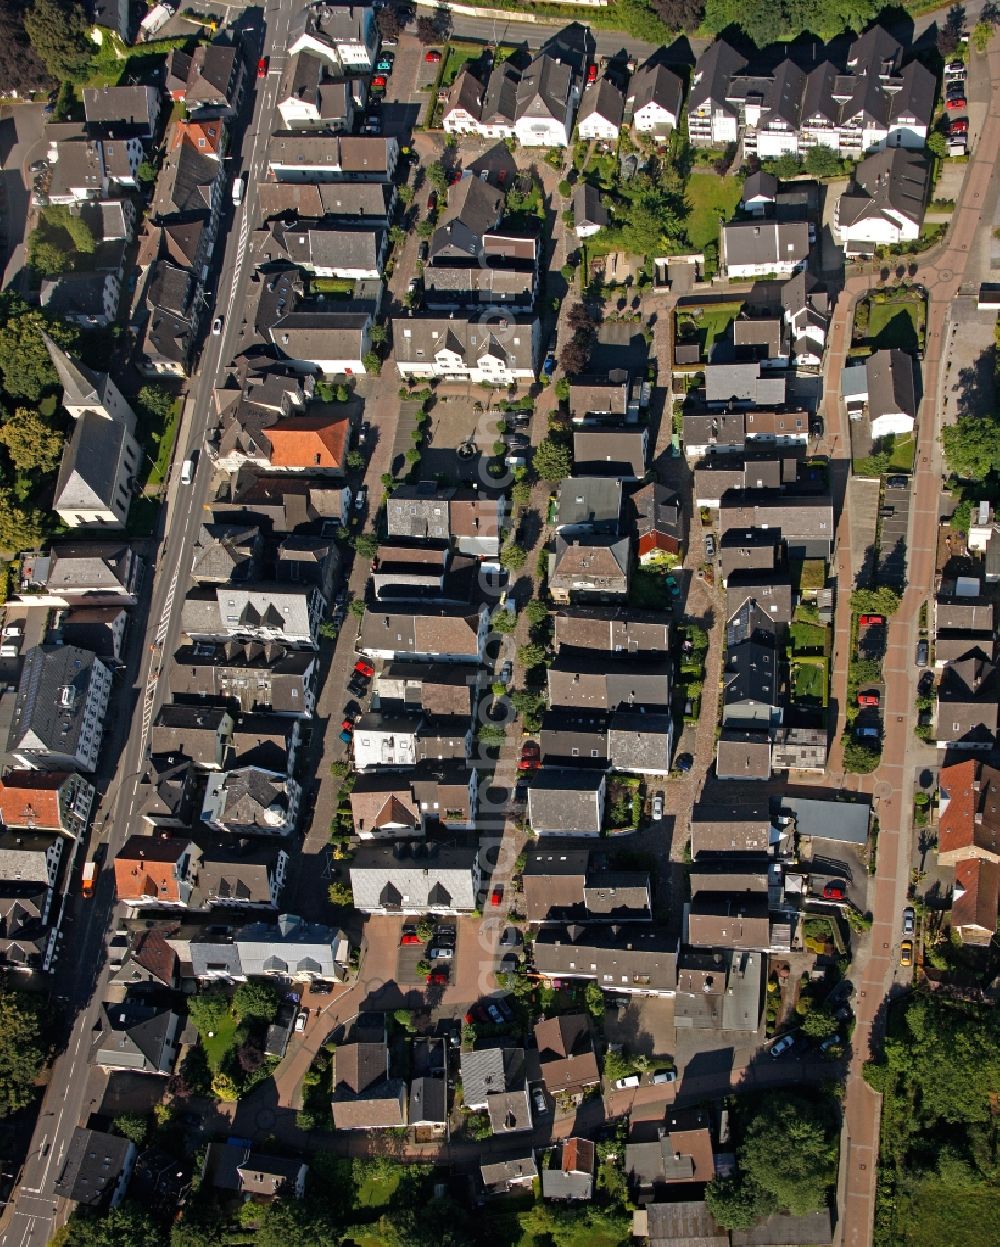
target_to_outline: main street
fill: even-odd
[[[247,93],[253,101],[249,121],[230,156],[229,182],[241,173],[247,174],[247,191],[239,208],[232,207],[227,184],[217,255],[222,250],[215,313],[224,316],[223,333],[206,337],[201,359],[188,390],[173,469],[161,518],[161,538],[147,575],[153,578],[147,608],[137,607],[134,631],[143,633],[138,655],[133,655],[132,684],[117,691],[117,731],[107,743],[106,758],[113,755],[116,735],[124,737],[117,765],[94,816],[92,842],[106,841],[109,863],[134,828],[139,783],[147,753],[150,724],[167,693],[162,671],[179,638],[181,605],[211,482],[211,471],[204,448],[212,391],[222,380],[240,328],[252,266],[246,260],[249,232],[257,211],[257,184],[265,172],[272,113],[283,68],[290,9],[275,2],[266,9],[263,54],[270,57],[270,73],[259,83],[254,77],[261,33],[247,35]],[[55,988],[76,1018],[65,1048],[54,1064],[32,1143],[0,1239],[4,1247],[44,1247],[68,1210],[52,1191],[73,1131],[96,1106],[87,1100],[90,1046],[109,975],[102,952],[115,910],[113,876],[106,870],[92,901],[75,900],[75,915],[63,944]],[[190,487],[180,483],[180,462],[198,451],[199,464]]]

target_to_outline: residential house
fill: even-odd
[[[762,369],[784,368],[788,366],[790,349],[786,325],[780,315],[764,315],[748,316],[740,315],[732,324],[734,354],[738,362],[759,362]]]
[[[683,84],[679,76],[663,65],[649,62],[637,70],[632,76],[628,87],[627,106],[631,113],[631,126],[637,133],[648,134],[658,141],[665,141],[677,127],[683,102]]]
[[[260,977],[304,983],[345,980],[350,960],[350,944],[342,930],[321,924],[311,924],[294,914],[280,914],[275,922],[257,922],[229,931],[216,933],[200,926],[191,930],[166,936],[168,946],[199,981],[214,979],[237,982]]]
[[[656,654],[665,655],[670,652],[671,644],[669,624],[664,620],[617,608],[565,608],[554,614],[554,644],[558,655],[564,650],[594,650],[607,653]]]
[[[96,270],[65,273],[54,279],[42,279],[38,300],[50,315],[85,328],[107,328],[117,316],[121,291],[120,275],[116,272]]]
[[[822,364],[831,315],[831,300],[826,290],[805,270],[801,270],[782,285],[780,297],[785,321],[789,334],[791,346],[790,363],[796,367],[820,368]]]
[[[941,865],[956,865],[964,860],[976,859],[1000,865],[1000,772],[990,764],[974,759],[966,759],[943,767],[940,773],[940,808],[937,853]]]
[[[235,850],[213,847],[204,850],[191,907],[201,909],[278,908],[278,901],[284,886],[288,865],[288,855],[285,850],[266,846],[248,853],[244,847]]]
[[[167,62],[165,83],[167,92],[175,102],[184,101],[189,113],[233,115],[236,111],[241,97],[247,65],[241,51],[230,44],[222,37],[212,43],[198,45],[190,55],[178,49],[171,52]]]
[[[153,753],[145,769],[140,771],[136,810],[142,820],[155,833],[165,831],[188,831],[197,812],[195,796],[200,783],[200,773],[191,759],[181,754],[157,754]]]
[[[696,947],[757,951],[767,951],[773,946],[767,892],[761,893],[731,894],[723,892],[701,892],[691,900],[687,916],[687,942]]]
[[[261,214],[264,220],[285,216],[306,219],[326,218],[343,221],[366,222],[376,225],[388,226],[396,201],[396,188],[390,185],[370,182],[326,183],[264,182],[257,187]]]
[[[727,577],[727,613],[731,619],[741,612],[761,612],[768,617],[772,625],[791,625],[793,609],[793,595],[791,583],[786,573],[777,573],[767,576],[751,570],[742,572],[734,571]]]
[[[799,770],[825,773],[828,754],[828,737],[825,730],[816,728],[784,728],[777,736],[773,743],[771,763],[774,770]]]
[[[253,524],[231,523],[203,523],[194,544],[191,576],[196,584],[224,584],[240,582],[252,582],[258,578],[260,572],[263,541],[259,526]]]
[[[149,281],[145,306],[147,314],[140,330],[138,365],[140,371],[149,376],[183,377],[189,374],[201,317],[199,283],[193,271],[179,267],[165,260],[154,265]],[[200,227],[201,238],[211,239],[214,233],[211,229]]]
[[[526,1155],[482,1164],[480,1168],[480,1176],[487,1195],[492,1196],[503,1195],[515,1189],[530,1189],[538,1176],[538,1169],[532,1151]]]
[[[803,222],[754,221],[724,223],[721,232],[721,265],[730,280],[740,280],[770,276],[790,276],[805,266],[810,250],[809,227]]]
[[[749,574],[762,575],[777,570],[783,562],[783,552],[780,531],[743,527],[739,528],[724,528],[719,543],[719,562],[724,586],[728,584],[729,577],[734,574]]]
[[[732,1247],[808,1247],[828,1247],[834,1237],[830,1211],[825,1209],[800,1215],[775,1213],[749,1229],[733,1229],[732,1234]]]
[[[581,477],[608,475],[624,480],[640,480],[645,476],[649,447],[649,430],[645,425],[628,428],[604,428],[589,426],[576,429],[573,435],[574,471]]]
[[[96,769],[110,700],[113,675],[111,668],[95,655],[74,646],[39,645],[29,650],[24,659],[8,740],[8,750],[20,767],[49,771],[81,770],[89,774]]]
[[[604,775],[576,770],[555,770],[546,768],[535,773],[528,788],[528,821],[536,835],[586,835],[599,836],[602,830],[606,790]]]
[[[234,718],[225,707],[175,704],[165,703],[160,708],[152,724],[151,737],[151,752],[153,756],[173,754],[185,757],[200,769],[218,771],[224,767],[234,724]]]
[[[278,89],[277,106],[285,130],[321,130],[328,133],[351,133],[356,113],[365,106],[364,91],[361,78],[353,80],[339,75],[327,59],[304,50],[290,57]]]
[[[612,715],[608,735],[608,760],[613,770],[629,774],[664,776],[669,773],[672,759],[674,722],[671,713],[648,713],[644,707],[634,710],[618,710]]]
[[[578,239],[582,240],[594,236],[609,224],[610,217],[603,203],[599,189],[589,183],[581,181],[574,191],[571,205],[574,229]]]
[[[246,1142],[209,1143],[209,1153],[206,1159],[206,1172],[211,1175],[211,1183],[218,1190],[236,1193],[257,1204],[270,1202],[279,1196],[285,1196],[301,1200],[304,1195],[308,1166],[299,1158],[274,1156],[254,1151]]]
[[[778,661],[777,640],[773,620],[750,598],[728,622],[726,652],[722,679],[723,691],[722,722],[724,726],[739,729],[769,730],[780,725],[783,711],[778,698]]]
[[[850,419],[867,418],[873,440],[890,435],[912,434],[918,407],[914,361],[911,355],[897,348],[876,351],[862,364],[847,365],[842,371],[842,391]]]
[[[973,597],[939,594],[935,601],[934,628],[934,666],[940,668],[974,653],[993,661],[996,649],[995,632],[995,612],[993,603],[979,596]]]
[[[135,1165],[137,1154],[136,1144],[128,1138],[77,1125],[73,1132],[54,1183],[55,1195],[72,1202],[77,1206],[96,1211],[116,1208],[124,1197]]]
[[[853,801],[841,799],[834,801],[795,796],[784,796],[781,801],[782,812],[780,821],[787,825],[788,815],[793,819],[798,839],[815,852],[814,841],[827,841],[837,844],[850,844],[862,847],[867,845],[872,815],[871,804],[868,800]],[[820,844],[819,851],[828,851]]]
[[[73,431],[64,448],[56,485],[53,505],[62,522],[69,528],[124,527],[138,475],[140,452],[136,435],[136,418],[118,388],[107,374],[91,372],[46,337],[45,343],[63,388],[63,405],[73,420]]]
[[[52,924],[52,909],[66,841],[56,832],[5,830],[0,835],[0,964],[11,970],[33,971],[49,969],[55,951],[56,931]]]
[[[993,663],[973,653],[946,666],[937,689],[937,703],[934,722],[934,733],[938,748],[984,751],[991,748],[995,740],[1000,722],[1000,692],[996,670]]]
[[[780,534],[789,560],[821,559],[829,563],[832,553],[834,533],[833,504],[829,494],[777,495],[768,491],[726,495],[720,511],[720,529],[723,534],[723,546],[730,534],[736,534],[738,542],[743,542],[746,533],[756,530],[766,538],[775,533]],[[744,571],[759,565],[752,559],[743,563]],[[749,545],[760,546],[759,536],[755,535]]]
[[[317,588],[310,586],[294,587],[284,583],[272,584],[260,582],[250,585],[209,586],[192,590],[184,600],[181,615],[183,631],[193,640],[217,641],[231,638],[243,641],[278,642],[291,647],[314,649],[318,647],[319,625],[325,611],[323,597]]]
[[[720,416],[742,409],[774,414],[786,403],[786,380],[784,375],[769,372],[757,361],[748,363],[709,364],[705,368],[705,404],[711,409],[725,409]],[[743,435],[751,440],[764,434],[745,428]]]
[[[442,1038],[421,1037],[413,1041],[411,1052],[411,1072],[408,1115],[409,1125],[421,1133],[417,1137],[441,1138],[446,1134],[448,1119],[448,1043]]]
[[[587,1088],[599,1084],[600,1077],[590,1031],[589,1018],[583,1014],[563,1014],[537,1022],[534,1028],[534,1035],[538,1050],[542,1077],[549,1095],[567,1094],[579,1098]]]
[[[135,137],[147,142],[155,136],[160,109],[160,95],[156,87],[140,85],[120,85],[83,89],[83,107],[88,130],[92,137],[104,139],[123,139]]]
[[[728,99],[729,83],[732,77],[742,73],[747,64],[745,58],[723,39],[716,39],[707,47],[695,64],[688,100],[688,137],[695,146],[723,146],[737,141],[741,120],[737,105]]]
[[[604,712],[582,714],[558,708],[544,711],[539,738],[542,762],[546,766],[566,767],[585,766],[604,769],[608,766],[607,736],[609,716]]]
[[[618,142],[625,103],[622,92],[608,78],[601,78],[584,90],[577,115],[577,128],[579,139],[587,141]]]
[[[273,221],[256,247],[260,259],[272,263],[287,262],[310,273],[315,278],[336,278],[359,280],[380,280],[388,244],[387,230],[364,225],[344,226],[334,223],[295,220],[289,222]]]
[[[654,481],[644,486],[630,496],[637,538],[637,555],[640,566],[670,565],[681,562],[683,551],[683,509],[680,496],[668,487]]]
[[[779,181],[774,175],[763,170],[759,170],[745,179],[741,194],[740,207],[754,217],[762,217],[768,215],[774,209],[779,191]]]
[[[399,157],[399,142],[395,137],[337,135],[296,130],[272,134],[268,150],[269,171],[277,182],[392,182]]]
[[[674,1005],[675,1026],[679,1029],[738,1031],[758,1035],[763,1014],[764,974],[767,964],[766,955],[750,951],[684,949],[677,960],[677,984]]]
[[[555,527],[564,540],[596,535],[619,537],[622,506],[622,485],[619,479],[612,477],[582,475],[565,478],[558,487]]]
[[[102,1005],[95,1028],[90,1058],[92,1063],[106,1069],[165,1075],[172,1073],[180,1040],[181,1018],[171,1007],[150,1002],[150,997],[134,994],[119,1002],[106,1002]]]
[[[148,930],[115,933],[108,947],[108,959],[110,970],[109,987],[125,989],[147,986],[152,989],[161,988],[174,991],[179,985],[178,962],[177,955],[167,943],[162,930],[155,927]]]
[[[215,518],[227,516],[261,523],[274,535],[295,533],[304,528],[315,532],[315,526],[330,521],[340,524],[348,518],[351,507],[351,491],[338,479],[312,480],[287,474],[250,477],[248,473],[246,480],[232,483],[228,500],[217,500],[212,507]]]
[[[190,145],[200,152],[221,161],[225,154],[227,127],[224,118],[214,117],[206,118],[181,118],[174,122],[169,131],[168,138],[171,150],[186,144]]]
[[[257,766],[244,766],[223,772],[215,772],[208,776],[200,818],[203,823],[221,833],[239,837],[288,837],[296,826],[302,787],[289,775],[276,773]]]
[[[778,840],[778,832],[771,819],[766,802],[734,806],[698,801],[693,808],[691,822],[691,852],[695,860],[704,855],[739,853],[744,854],[767,854],[772,843]]]
[[[499,536],[505,513],[503,498],[489,499],[475,491],[436,487],[427,481],[415,484],[403,484],[389,497],[386,507],[387,537],[391,538],[410,538],[424,542],[430,541],[452,542],[458,553],[493,558],[499,554]]]
[[[0,781],[0,823],[6,828],[30,831],[54,831],[76,840],[85,834],[96,791],[92,784],[77,772],[26,770],[8,770]]]
[[[650,879],[647,872],[591,868],[589,850],[538,847],[528,850],[522,875],[525,915],[529,922],[541,924],[576,924],[602,922],[648,921],[651,915],[651,894]]]
[[[573,979],[597,983],[604,990],[615,995],[652,995],[672,997],[677,987],[677,940],[658,928],[640,927],[615,920],[611,925],[544,925],[537,930],[533,946],[533,961],[536,973],[549,982]]]
[[[482,881],[478,848],[466,848],[447,844],[398,841],[392,844],[363,844],[352,859],[350,872],[355,908],[364,913],[389,913],[422,914],[427,912],[449,914],[474,911]]]
[[[482,662],[485,642],[489,627],[489,613],[485,603],[477,611],[470,607],[433,608],[422,606],[405,614],[385,612],[381,609],[368,610],[362,621],[359,643],[360,650],[371,658],[467,663]]]
[[[654,710],[668,711],[671,703],[671,664],[655,656],[623,655],[615,658],[560,652],[547,670],[549,705],[554,708],[562,707],[579,711],[628,710],[645,707],[648,712]]]
[[[957,862],[955,869],[955,881],[952,894],[951,915],[952,928],[966,944],[988,948],[997,933],[997,916],[1000,905],[1000,864],[981,858],[970,858]]]
[[[387,663],[374,677],[374,686],[383,708],[398,711],[407,709],[412,712],[423,710],[428,714],[447,718],[466,718],[471,714],[482,675],[480,668],[444,664],[411,662]]]
[[[624,369],[614,369],[604,376],[578,376],[570,385],[569,404],[574,425],[594,423],[604,426],[612,424],[618,425],[638,419],[639,405],[634,386],[630,382],[629,372]]]
[[[772,763],[772,743],[770,734],[766,730],[735,728],[722,728],[716,750],[716,775],[718,779],[757,780],[765,781],[771,777]]]
[[[578,1137],[571,1137],[562,1142],[558,1165],[553,1165],[542,1170],[542,1194],[545,1199],[568,1202],[589,1202],[593,1196],[595,1163],[595,1145],[592,1140]]]
[[[194,843],[183,837],[137,835],[133,834],[126,841],[114,859],[114,870],[117,900],[136,908],[158,907],[186,908],[190,903],[200,860],[200,853]]]
[[[47,155],[51,170],[47,194],[51,203],[70,206],[89,200],[105,199],[108,195],[111,181],[104,168],[102,143],[87,138],[84,127],[74,123],[47,127],[48,148]]]
[[[707,1113],[702,1109],[671,1109],[664,1119],[632,1119],[626,1148],[625,1166],[631,1185],[639,1192],[651,1193],[654,1187],[679,1183],[707,1183],[715,1177],[715,1162],[711,1132]]]
[[[658,1203],[651,1202],[633,1212],[632,1232],[634,1237],[647,1239],[648,1247],[671,1247],[675,1244],[685,1244],[691,1247],[730,1247],[730,1234],[715,1222],[704,1200],[686,1200],[678,1202]]]
[[[373,7],[367,4],[338,5],[323,2],[309,5],[292,20],[288,34],[288,50],[291,57],[304,51],[326,60],[337,71],[345,73],[362,73],[373,69],[379,44],[379,35]]]
[[[389,1049],[385,1043],[358,1042],[339,1045],[336,1052],[332,1109],[334,1127],[339,1130],[367,1130],[405,1127],[407,1123],[407,1089],[405,1080],[389,1076]]]
[[[78,646],[96,654],[101,658],[121,663],[128,620],[128,611],[120,607],[76,607],[68,610],[61,626],[61,635],[64,643]]]
[[[567,539],[560,533],[556,534],[554,551],[549,554],[549,590],[555,602],[565,604],[578,601],[606,601],[627,596],[630,570],[630,540],[628,536],[620,537],[587,534]]]
[[[378,838],[397,838],[401,835],[424,835],[426,820],[413,793],[409,776],[393,772],[370,772],[361,774],[350,794],[350,799],[355,832],[363,841]]]
[[[428,379],[434,377],[504,386],[534,379],[538,355],[539,321],[523,316],[497,315],[485,323],[479,318],[411,315],[394,318],[392,327],[396,366],[402,379]]]
[[[837,238],[849,255],[872,254],[876,246],[893,246],[916,241],[920,236],[930,183],[930,163],[923,151],[895,147],[876,152],[864,159],[855,169],[851,184],[838,200],[833,227]]]

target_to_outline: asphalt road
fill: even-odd
[[[216,253],[222,255],[215,314],[224,315],[224,333],[206,337],[200,362],[190,386],[161,523],[162,539],[147,577],[153,577],[147,607],[136,608],[136,632],[144,632],[138,654],[133,656],[131,688],[119,691],[116,705],[121,744],[116,767],[95,816],[88,858],[97,840],[107,840],[109,863],[135,826],[137,794],[152,719],[167,696],[166,682],[160,679],[162,663],[175,651],[180,631],[180,605],[186,591],[193,546],[203,519],[212,474],[204,450],[212,389],[221,381],[237,336],[252,266],[246,262],[249,229],[257,210],[257,186],[266,166],[270,120],[284,63],[289,11],[276,3],[268,8],[264,53],[270,56],[270,73],[261,83],[252,78],[258,44],[252,44],[246,106],[252,101],[252,114],[231,160],[230,180],[239,171],[248,174],[246,195],[238,209],[227,199]],[[91,902],[76,898],[55,984],[56,994],[63,994],[68,1012],[79,1010],[65,1050],[55,1062],[30,1150],[0,1238],[7,1247],[44,1247],[68,1213],[68,1206],[52,1194],[73,1129],[85,1122],[94,1104],[86,1103],[91,1037],[108,979],[102,948],[114,914],[113,876],[106,870]],[[192,485],[180,484],[180,463],[194,451],[201,453]],[[105,745],[105,760],[116,755],[114,732]]]

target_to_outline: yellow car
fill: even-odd
[[[905,940],[901,943],[900,952],[900,964],[905,967],[911,967],[913,964],[913,942],[910,940]]]

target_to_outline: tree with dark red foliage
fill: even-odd
[[[387,7],[379,11],[376,18],[380,37],[383,41],[388,40],[398,41],[402,28],[400,21],[395,11]]]
[[[965,11],[964,6],[955,3],[948,11],[943,25],[937,35],[937,47],[942,56],[946,57],[951,55],[958,49],[965,24]]]
[[[256,1072],[263,1063],[263,1053],[260,1047],[252,1041],[247,1041],[239,1046],[237,1050],[237,1061],[243,1072],[248,1074]]]
[[[650,7],[670,29],[692,33],[700,26],[705,10],[704,0],[651,0]]]
[[[577,333],[562,349],[559,362],[562,368],[568,375],[576,375],[582,373],[586,368],[590,358],[592,343],[592,339]]]
[[[584,303],[578,302],[571,306],[566,315],[566,323],[574,332],[592,335],[596,332],[596,322],[593,316]]]
[[[438,8],[433,17],[418,17],[416,25],[416,32],[419,42],[425,46],[444,42],[450,37],[453,26],[451,15],[447,9]]]

